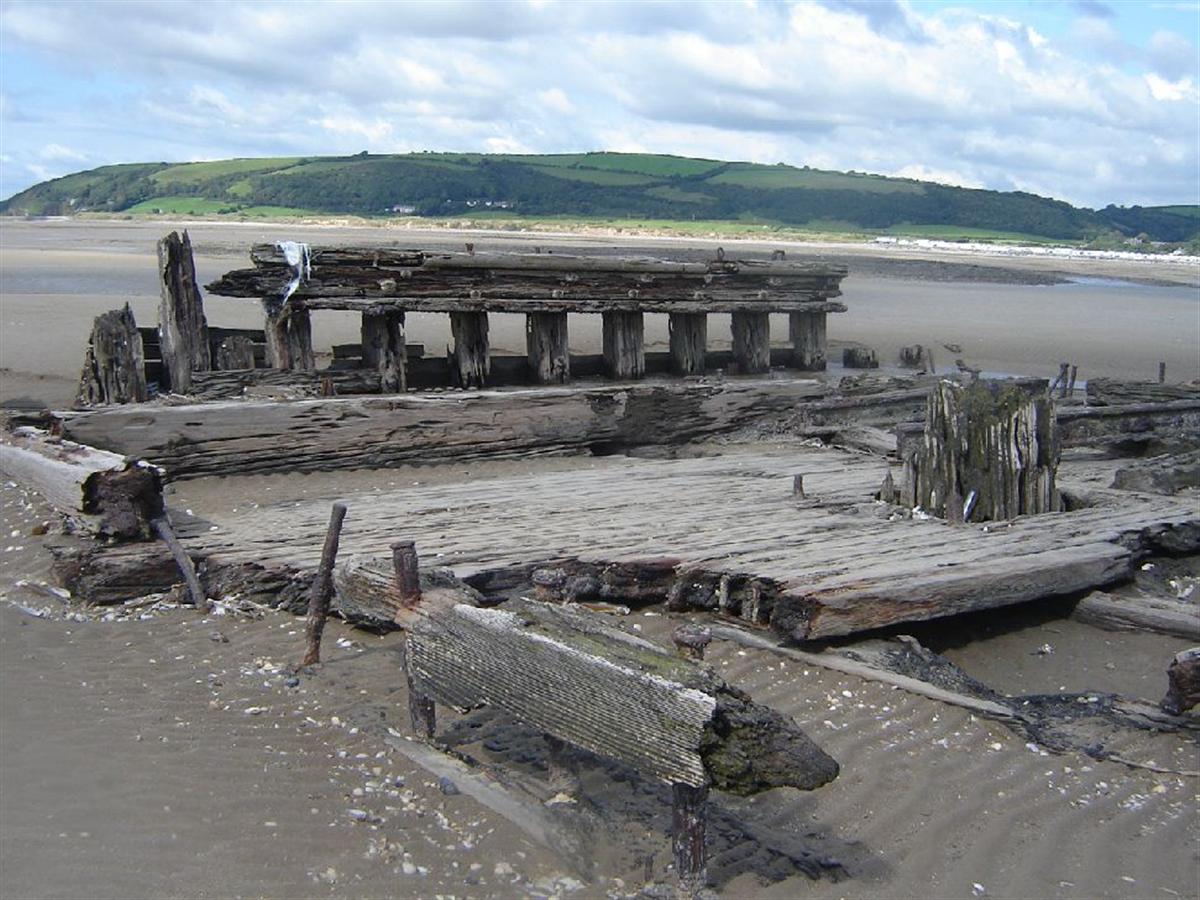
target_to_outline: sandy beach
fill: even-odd
[[[409,727],[399,633],[377,636],[331,621],[323,666],[295,676],[286,668],[302,655],[303,621],[286,612],[225,606],[212,615],[164,604],[83,610],[50,591],[47,542],[68,540],[44,501],[10,482],[0,482],[0,886],[1,897],[671,897],[669,791],[622,767],[581,755],[581,815],[588,824],[586,852],[567,853],[486,804],[467,781],[433,774],[405,751]],[[709,869],[715,895],[731,898],[1174,898],[1200,895],[1200,780],[1200,749],[1188,735],[1142,732],[1102,736],[1143,767],[1048,750],[1002,722],[879,683],[717,639],[706,659],[730,684],[796,720],[842,766],[839,779],[812,793],[782,787],[751,798],[714,796]],[[1053,375],[1067,358],[1085,375],[1152,379],[1162,359],[1172,382],[1200,378],[1200,271],[1188,264],[1003,257],[869,246],[797,244],[787,254],[846,262],[845,314],[830,319],[831,345],[863,342],[890,360],[904,343],[930,343],[940,366],[959,356],[984,371]],[[457,246],[465,235],[380,229],[152,222],[5,222],[0,229],[0,402],[69,405],[93,316],[128,301],[143,326],[154,323],[158,301],[153,242],[172,227],[189,227],[202,283],[245,263],[250,243],[287,237],[312,242]],[[1060,610],[1014,609],[911,629],[921,642],[996,689],[1015,695],[1076,691],[1113,692],[1157,702],[1166,688],[1165,663],[1188,642],[1156,634],[1110,632],[1063,618]],[[383,486],[529,478],[604,465],[603,459],[572,456],[315,475],[206,478],[170,486],[167,501],[190,518],[217,521],[251,496],[285,510],[303,497],[365,498]],[[535,781],[545,777],[546,755],[538,736],[482,713],[446,713],[440,725],[450,744],[500,771]],[[552,245],[615,252],[712,254],[712,242],[675,240],[481,233],[468,238],[500,248]],[[205,298],[210,324],[261,326],[261,310],[251,301]],[[657,605],[623,618],[625,626],[666,645],[675,620]],[[315,315],[318,348],[359,339],[353,316]],[[493,316],[493,348],[520,353],[525,338],[520,316]],[[444,317],[411,315],[408,337],[440,353]],[[571,349],[596,350],[600,324],[572,317]],[[647,345],[666,347],[666,322],[647,322]],[[729,343],[726,317],[713,316],[709,340]],[[745,243],[736,251],[764,255],[777,245]],[[802,870],[816,858],[826,871],[815,881]],[[801,441],[778,452],[805,453]],[[786,338],[786,316],[772,334]]]

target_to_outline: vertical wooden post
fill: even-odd
[[[804,486],[804,476],[802,473],[793,475],[793,495],[800,499],[805,499],[806,497]]]
[[[320,646],[332,595],[332,572],[338,550],[342,526],[347,509],[346,504],[337,501],[332,507],[330,520],[320,562],[310,592],[306,630],[307,648],[301,667],[320,663]]]
[[[312,338],[311,316],[309,310],[291,307],[287,316],[287,331],[289,355],[292,370],[309,371],[315,369],[315,361]]]
[[[401,603],[407,607],[415,606],[421,599],[418,559],[414,541],[398,541],[391,544],[395,578]],[[418,735],[428,740],[433,738],[436,728],[436,708],[433,700],[419,691],[414,680],[406,653],[405,667],[408,695],[408,704],[412,729]]]
[[[192,371],[210,371],[211,359],[207,325],[201,296],[196,280],[192,250],[188,234],[185,230],[181,239],[176,231],[161,239],[157,246],[161,295],[159,313],[160,341],[164,374],[170,391],[186,394],[190,389]]]
[[[1070,370],[1067,391],[1067,396],[1074,396],[1075,392],[1075,387],[1077,375],[1077,365],[1072,364]]]
[[[707,333],[707,315],[703,313],[669,313],[669,342],[672,370],[676,375],[702,375],[705,370]]]
[[[233,335],[223,339],[217,347],[214,362],[214,369],[218,371],[247,370],[255,368],[254,344],[249,338],[243,335]]]
[[[453,352],[454,375],[459,386],[464,388],[485,386],[490,372],[488,321],[487,312],[450,312],[451,329],[454,343]]]
[[[602,313],[603,353],[606,367],[610,376],[619,379],[638,379],[644,376],[645,370],[644,345],[644,321],[642,312],[610,311]]]
[[[827,314],[823,312],[814,312],[794,311],[789,314],[789,340],[793,347],[793,367],[803,371],[824,371],[827,366],[827,335],[826,324]]]
[[[1161,384],[1165,383],[1166,368],[1166,364],[1164,361],[1160,361],[1158,365],[1158,383]]]
[[[1057,389],[1059,396],[1065,396],[1065,392],[1069,373],[1069,364],[1065,362],[1059,363],[1059,373],[1048,389],[1048,394],[1053,395]]]
[[[389,311],[381,313],[363,313],[361,326],[362,358],[364,367],[376,370],[380,374],[381,392],[392,393],[407,390],[406,348],[404,331],[405,315],[403,311]]]
[[[707,884],[705,839],[706,833],[706,803],[708,788],[676,783],[673,787],[673,847],[677,877],[684,896],[692,896]]]
[[[527,355],[530,370],[536,383],[545,384],[565,383],[569,380],[570,374],[568,342],[568,318],[565,312],[539,312],[527,314],[526,321]]]
[[[266,308],[266,319],[264,324],[266,361],[269,368],[280,370],[290,370],[292,366],[292,361],[287,321],[282,308],[276,308],[268,301],[263,301]]]
[[[749,310],[739,310],[732,313],[733,358],[736,371],[740,374],[755,374],[768,371],[770,366],[769,321],[769,313]]]
[[[165,515],[151,521],[151,525],[154,531],[167,545],[175,562],[184,578],[193,606],[205,612],[211,607],[201,585],[193,562],[178,540]]]

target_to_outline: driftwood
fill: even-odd
[[[308,269],[296,284],[296,271],[279,245],[256,245],[250,253],[256,268],[232,271],[206,288],[212,293],[247,298],[289,296],[291,305],[322,308],[429,311],[600,312],[608,310],[678,312],[730,311],[748,304],[765,311],[789,311],[838,296],[846,267],[820,264],[727,260],[722,257],[707,263],[558,254],[462,253],[377,248],[307,248]]]
[[[1163,597],[1124,597],[1101,591],[1093,591],[1077,603],[1071,617],[1086,623],[1113,630],[1146,630],[1191,639],[1200,639],[1200,609],[1195,602],[1186,602]]]
[[[1170,714],[1178,715],[1200,703],[1200,646],[1178,653],[1174,658],[1168,668],[1167,673],[1169,688],[1161,704],[1162,709]]]
[[[192,250],[188,233],[184,231],[182,240],[175,231],[158,241],[158,257],[161,298],[159,316],[160,347],[166,386],[175,393],[186,393],[190,390],[192,372],[212,369],[207,323],[196,278]]]
[[[162,483],[157,468],[130,461],[122,456],[52,436],[32,428],[19,428],[13,434],[0,438],[0,473],[40,493],[58,511],[80,519],[100,536],[127,539],[147,539],[152,536],[151,521],[163,513]]]
[[[148,398],[142,339],[130,308],[127,303],[123,309],[110,311],[96,318],[86,353],[77,394],[77,406],[89,406],[111,404],[140,403]]]
[[[1180,384],[1171,384],[1123,381],[1103,378],[1088,379],[1086,390],[1088,406],[1111,406],[1141,403],[1159,403],[1183,400],[1200,401],[1200,383]]]
[[[905,503],[952,521],[993,521],[1058,510],[1060,501],[1054,481],[1059,454],[1052,403],[1046,395],[1045,380],[1030,379],[1011,381],[974,381],[964,386],[943,380],[929,397],[922,443],[905,458]]]

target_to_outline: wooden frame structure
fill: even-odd
[[[738,374],[762,373],[771,365],[769,313],[790,314],[791,367],[807,371],[823,371],[827,356],[825,315],[846,310],[836,299],[847,270],[844,266],[786,262],[779,251],[772,260],[731,260],[719,249],[715,260],[702,261],[533,253],[476,253],[469,243],[465,253],[384,248],[328,248],[282,243],[254,245],[250,253],[254,268],[230,271],[206,288],[216,295],[261,299],[266,307],[266,361],[275,370],[313,370],[311,310],[353,310],[362,314],[363,365],[378,372],[384,392],[403,390],[407,382],[403,324],[406,311],[448,313],[453,337],[451,372],[459,387],[488,385],[491,369],[488,335],[488,312],[525,313],[528,370],[535,384],[565,383],[571,378],[567,315],[573,313],[602,315],[604,368],[609,377],[628,381],[645,375],[644,313],[669,314],[671,370],[678,375],[696,375],[705,371],[708,313],[731,313],[734,336],[732,366]]]

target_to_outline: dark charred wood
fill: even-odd
[[[1200,703],[1200,646],[1178,653],[1174,658],[1168,668],[1167,673],[1169,688],[1161,704],[1162,709],[1172,715],[1178,715]]]
[[[873,369],[878,368],[879,364],[876,351],[872,348],[860,347],[848,347],[843,350],[843,364],[844,368],[865,369]]]
[[[110,311],[96,318],[86,352],[76,402],[78,406],[89,406],[113,404],[140,403],[148,398],[142,339],[130,308],[127,303],[123,309]]]

